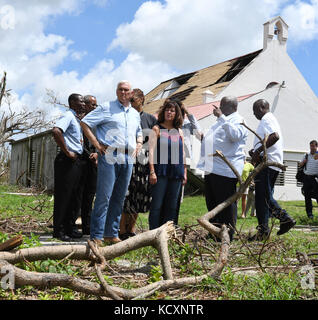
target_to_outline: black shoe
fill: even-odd
[[[119,239],[123,241],[129,238],[129,234],[127,233],[122,233],[124,234],[119,234]]]
[[[313,219],[314,217],[312,213],[311,213],[307,214],[307,215],[309,219]]]
[[[280,221],[280,229],[277,233],[277,235],[281,235],[287,232],[296,225],[296,221],[289,216],[287,215],[285,219]]]
[[[83,236],[86,235],[90,235],[90,229],[88,228],[82,228],[82,232]]]
[[[296,221],[288,215],[288,213],[284,210],[280,210],[282,211],[275,212],[274,217],[280,220],[280,229],[277,233],[277,235],[281,235],[289,231],[296,223]]]
[[[268,239],[270,235],[268,228],[263,228],[265,227],[258,226],[257,229],[258,230],[256,234],[252,236],[249,236],[247,240],[250,242],[253,241],[263,241]]]
[[[75,229],[74,229],[70,232],[65,233],[71,238],[76,239],[82,238],[83,234],[77,230]]]
[[[260,232],[257,232],[255,235],[248,237],[248,241],[250,242],[255,241],[263,241],[269,238],[269,234]]]
[[[132,232],[130,232],[129,234],[128,232],[128,237],[131,237],[136,236],[136,233]]]
[[[53,238],[55,238],[61,241],[66,242],[68,242],[72,239],[69,236],[62,232],[55,232],[57,233],[53,233]]]

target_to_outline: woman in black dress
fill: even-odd
[[[149,211],[151,200],[149,178],[148,151],[145,147],[152,128],[157,122],[156,118],[153,115],[143,112],[144,95],[141,89],[134,89],[131,104],[140,114],[141,122],[141,126],[143,130],[144,141],[143,144],[144,146],[140,154],[136,159],[136,163],[134,165],[131,179],[124,205],[123,212],[121,217],[119,239],[124,240],[135,235],[135,226],[138,215],[138,213],[145,213]]]

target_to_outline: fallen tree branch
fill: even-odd
[[[194,285],[198,284],[208,277],[217,278],[221,275],[223,269],[227,262],[228,252],[228,245],[229,241],[228,234],[224,226],[222,229],[222,236],[226,241],[221,245],[219,257],[217,263],[215,263],[211,271],[204,275],[196,277],[188,277],[177,279],[162,280],[136,289],[126,289],[107,285],[107,290],[105,290],[101,272],[97,270],[98,276],[102,283],[102,285],[64,274],[47,273],[43,273],[26,271],[11,265],[9,262],[0,259],[0,270],[4,267],[7,271],[10,267],[13,273],[16,286],[26,286],[30,285],[36,287],[43,288],[64,287],[79,292],[91,295],[112,297],[118,299],[130,299],[146,297],[152,294],[156,291],[162,291],[170,289],[178,289],[188,285]],[[112,296],[109,295],[111,291]]]
[[[95,267],[97,275],[106,294],[107,295],[109,295],[112,299],[117,300],[122,300],[112,289],[110,285],[108,285],[103,276],[101,269],[101,267],[96,264]]]
[[[229,160],[225,157],[221,151],[217,150],[216,151],[213,155],[211,155],[209,156],[219,157],[229,166],[237,178],[240,185],[242,184],[242,181],[241,176],[236,169]]]
[[[174,227],[173,222],[170,221],[159,228],[147,231],[136,236],[111,246],[103,247],[99,249],[100,254],[107,260],[123,255],[130,251],[138,249],[147,246],[153,246],[158,250],[164,274],[168,279],[172,279],[172,274],[167,242],[173,233],[174,231]],[[72,260],[95,260],[95,254],[88,244],[86,245],[64,245],[51,247],[41,246],[43,247],[28,248],[22,249],[15,252],[0,252],[0,259],[5,260],[13,264],[24,261],[24,259],[28,260],[29,262],[49,259],[58,260],[62,259],[73,251]]]
[[[0,251],[9,251],[19,246],[23,243],[23,239],[22,235],[18,235],[2,243],[0,243]]]

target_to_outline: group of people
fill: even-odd
[[[201,143],[201,156],[197,167],[205,172],[205,194],[207,210],[211,210],[231,196],[236,192],[238,179],[233,170],[219,157],[213,155],[220,150],[238,174],[242,174],[245,161],[244,150],[248,134],[243,118],[237,111],[238,103],[236,98],[231,96],[223,97],[219,107],[214,107],[213,113],[217,120],[204,136],[195,118],[179,100],[170,98],[166,99],[155,117],[143,111],[144,95],[140,89],[133,89],[128,81],[120,81],[116,90],[117,99],[102,106],[97,104],[95,97],[72,94],[69,98],[69,110],[57,121],[53,130],[53,135],[60,151],[55,160],[54,166],[55,188],[54,194],[53,237],[64,240],[88,234],[97,245],[117,243],[135,235],[135,226],[138,213],[149,211],[149,229],[156,229],[169,220],[177,224],[184,186],[187,182],[187,168],[186,157],[192,157],[190,138],[193,134]],[[258,222],[257,232],[250,240],[261,240],[269,235],[269,217],[273,216],[280,220],[280,228],[277,234],[284,234],[295,225],[295,221],[281,208],[273,197],[273,188],[280,169],[275,166],[263,169],[255,178],[255,205]],[[254,115],[260,122],[257,133],[260,138],[267,136],[266,144],[268,160],[279,163],[283,162],[282,136],[278,122],[270,110],[268,102],[264,100],[257,100],[253,106]],[[232,241],[237,218],[237,203],[235,202],[222,210],[211,222],[216,225],[227,224]],[[253,164],[258,164],[265,150],[256,137],[254,147],[249,153]],[[80,211],[82,219],[82,234],[77,230],[75,223]]]
[[[98,244],[107,243],[116,243],[135,235],[135,226],[138,213],[150,211],[149,218],[149,228],[153,229],[170,220],[177,222],[183,188],[187,178],[186,170],[184,137],[181,127],[191,125],[192,130],[197,129],[197,123],[180,101],[167,100],[160,109],[157,118],[143,111],[144,95],[140,89],[132,89],[129,81],[122,81],[117,86],[117,99],[102,106],[97,106],[96,98],[91,96],[94,108],[88,108],[85,103],[87,98],[73,93],[69,98],[69,110],[57,121],[53,129],[53,135],[60,151],[56,157],[54,165],[54,195],[53,236],[64,241],[87,234]],[[78,231],[75,222],[80,212],[82,220],[82,234]],[[95,196],[94,207],[92,210],[92,201]]]
[[[244,150],[248,134],[247,128],[243,125],[244,119],[237,111],[238,103],[236,97],[228,96],[230,97],[223,97],[220,104],[220,108],[215,107],[213,113],[217,118],[216,122],[204,137],[201,147],[201,159],[198,167],[205,171],[206,199],[206,204],[209,211],[230,197],[235,193],[238,180],[237,176],[229,165],[219,157],[213,156],[217,151],[221,151],[230,162],[238,174],[242,175],[245,159],[245,154]],[[249,240],[262,240],[267,238],[270,233],[269,222],[269,217],[274,217],[280,220],[280,228],[277,234],[280,235],[285,233],[295,225],[295,220],[291,218],[285,210],[281,208],[273,196],[275,182],[280,170],[277,166],[272,166],[264,169],[256,175],[254,180],[255,188],[255,206],[258,223],[256,235],[251,236]],[[257,135],[254,142],[254,148],[248,152],[251,158],[251,163],[255,165],[259,164],[264,153],[263,146],[258,137],[262,139],[267,138],[266,142],[267,156],[269,162],[283,163],[283,140],[279,124],[275,117],[270,111],[269,103],[263,99],[259,99],[253,103],[253,111],[254,115],[260,122],[256,131]],[[234,235],[237,217],[237,203],[235,201],[224,209],[214,218],[210,222],[217,225],[226,224],[229,228],[230,238],[232,241]]]

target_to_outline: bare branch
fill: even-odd
[[[48,98],[48,101],[47,99],[46,103],[51,104],[55,106],[62,106],[68,108],[69,108],[69,106],[61,102],[58,98],[56,94],[53,90],[49,89],[46,88],[46,94]]]
[[[239,184],[240,184],[241,186],[242,182],[241,176],[236,169],[229,160],[225,157],[221,151],[217,150],[216,150],[215,154],[211,155],[208,156],[220,157],[231,169],[238,179]]]
[[[2,104],[2,100],[5,95],[6,91],[6,72],[4,72],[4,75],[1,80],[0,85],[0,108]]]

